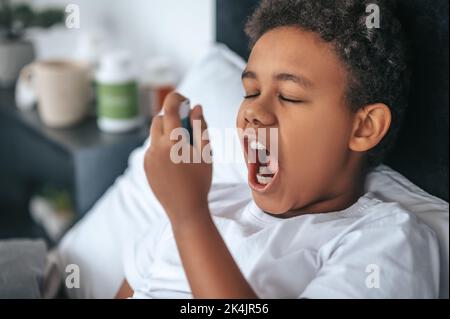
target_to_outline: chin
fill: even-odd
[[[291,208],[287,205],[283,205],[279,200],[273,198],[269,198],[269,196],[253,192],[253,198],[257,206],[262,210],[268,213],[275,215],[281,215],[287,213],[290,209]]]

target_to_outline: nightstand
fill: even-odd
[[[0,90],[0,201],[6,201],[20,194],[20,201],[28,202],[30,197],[36,189],[44,185],[48,185],[69,190],[75,205],[76,212],[81,216],[87,212],[105,191],[126,168],[129,155],[134,149],[142,144],[148,135],[148,125],[134,131],[123,134],[113,134],[105,133],[99,130],[94,116],[89,117],[83,122],[77,126],[65,129],[52,129],[43,125],[36,110],[30,111],[21,111],[15,107],[13,90]]]

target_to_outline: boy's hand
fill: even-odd
[[[189,145],[189,137],[182,142],[178,140],[171,140],[171,135],[174,130],[181,127],[181,121],[179,115],[179,107],[186,98],[175,92],[169,94],[164,103],[164,115],[154,117],[151,128],[151,144],[145,155],[144,162],[144,167],[149,185],[165,210],[172,224],[189,222],[194,221],[207,212],[208,203],[207,199],[211,184],[212,176],[212,164],[204,161],[202,154],[210,154],[209,141],[200,140],[207,127],[201,107],[197,105],[190,113],[191,126],[194,127],[194,120],[201,124],[201,134],[194,134],[194,145]],[[189,156],[183,155],[190,161],[178,163],[173,162],[180,156],[181,150],[189,152]],[[200,159],[200,163],[193,162],[193,158]],[[179,134],[173,134],[172,139],[176,138]]]

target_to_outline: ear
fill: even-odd
[[[368,105],[358,110],[354,118],[352,134],[349,143],[349,148],[356,152],[364,152],[373,148],[381,141],[388,131],[391,124],[391,119],[392,119],[390,110],[388,106],[382,103],[378,103],[374,104]]]

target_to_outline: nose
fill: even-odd
[[[257,128],[260,127],[266,127],[273,126],[275,123],[275,117],[273,113],[267,110],[262,106],[255,104],[247,107],[244,114],[245,118],[245,121],[251,125],[252,126]]]

